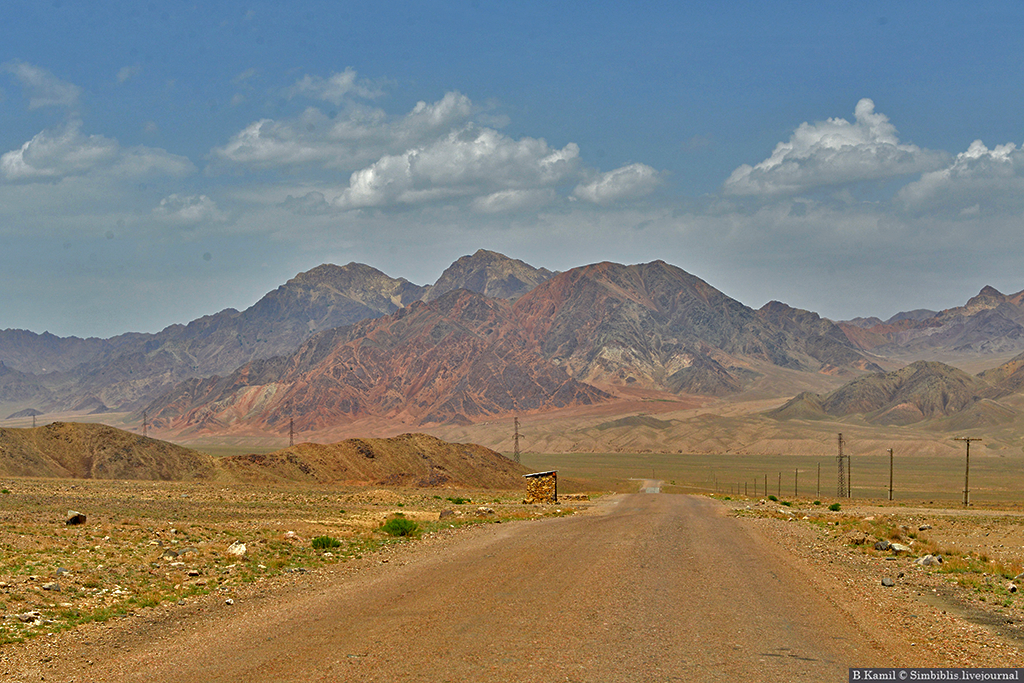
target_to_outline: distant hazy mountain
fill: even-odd
[[[353,263],[343,266],[325,264],[296,276],[242,312],[230,308],[183,325],[172,325],[155,334],[128,333],[107,340],[67,338],[18,330],[0,330],[0,362],[25,376],[0,378],[0,402],[9,405],[25,400],[46,411],[73,410],[88,397],[106,409],[134,409],[148,402],[186,378],[228,373],[248,361],[288,354],[315,333],[392,313],[426,296],[461,287],[500,298],[520,296],[536,283],[551,276],[549,272],[483,249],[472,256],[463,257],[449,268],[433,287],[415,285],[402,278],[395,279],[368,265]]]
[[[864,375],[825,395],[802,393],[768,415],[780,419],[822,419],[830,417],[840,418],[856,415],[873,424],[903,425],[941,418],[957,418],[957,423],[962,429],[1012,420],[1016,414],[1014,410],[987,399],[991,388],[988,382],[945,364],[937,362],[918,361],[897,371]]]
[[[186,381],[147,408],[156,425],[181,430],[225,430],[241,425],[273,430],[285,428],[292,417],[302,430],[320,429],[364,417],[409,417],[421,423],[463,423],[509,412],[594,404],[610,397],[596,386],[639,386],[681,393],[722,394],[739,390],[753,373],[740,365],[750,360],[810,371],[853,372],[869,363],[834,324],[814,314],[777,303],[755,312],[693,276],[663,262],[631,266],[603,263],[562,272],[513,303],[458,289],[428,303],[416,303],[389,316],[315,335],[290,356],[249,363],[228,376]]]
[[[932,351],[985,354],[1024,350],[1024,291],[1011,295],[1005,295],[987,285],[964,305],[938,312],[919,310],[897,314],[885,322],[866,326],[863,319],[839,323],[849,340],[859,348],[881,354]]]

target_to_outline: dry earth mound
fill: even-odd
[[[99,424],[86,424],[56,422],[41,427],[24,429],[0,429],[0,476],[60,477],[138,480],[186,480],[211,476],[215,462],[212,457],[194,450]]]
[[[487,488],[508,490],[524,488],[522,475],[528,472],[526,468],[485,447],[472,444],[449,443],[425,434],[405,434],[397,437],[384,439],[350,439],[332,444],[302,443],[274,453],[232,456],[221,459],[217,464],[232,478],[253,482],[284,481],[304,481],[322,483],[367,484],[398,486]]]

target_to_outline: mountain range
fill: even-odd
[[[453,263],[432,286],[419,286],[362,264],[322,265],[296,276],[243,311],[229,309],[151,334],[130,333],[107,339],[62,338],[19,330],[0,330],[0,410],[9,415],[122,412],[182,438],[225,433],[286,434],[289,428],[312,434],[349,424],[468,425],[506,415],[598,407],[639,400],[677,402],[691,396],[703,402],[777,399],[773,419],[840,419],[856,413],[882,425],[910,424],[975,409],[987,420],[1012,421],[1016,409],[998,402],[1024,388],[1024,355],[976,377],[942,364],[900,369],[913,354],[964,354],[997,360],[1024,350],[1024,292],[1007,296],[988,286],[964,305],[943,311],[909,311],[884,321],[874,318],[835,322],[774,300],[755,310],[730,297],[699,278],[663,261],[628,266],[604,262],[555,273],[482,249]],[[913,387],[928,385],[944,399],[921,399]]]

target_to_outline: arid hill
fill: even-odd
[[[218,467],[233,480],[252,482],[280,481],[427,487],[463,487],[513,490],[525,487],[522,477],[529,470],[492,450],[478,445],[449,443],[425,434],[405,434],[390,439],[351,439],[328,445],[308,443],[299,444],[274,453],[231,456],[218,460]]]
[[[98,424],[56,422],[45,426],[27,429],[0,429],[0,476],[172,481],[211,480],[219,481],[372,484],[397,486],[489,488],[511,490],[523,488],[522,475],[529,471],[493,450],[473,444],[450,443],[425,434],[407,434],[387,439],[354,439],[332,444],[303,443],[274,453],[231,456],[219,459],[191,449]]]
[[[0,476],[59,477],[140,480],[184,480],[213,477],[215,462],[212,457],[194,450],[99,424],[55,422],[41,427],[25,429],[0,429]]]

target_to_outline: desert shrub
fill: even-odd
[[[778,498],[774,495],[769,495],[768,498],[768,500],[773,501],[778,501]]]
[[[842,508],[840,503],[832,503],[832,504],[828,506],[828,509],[832,511],[838,511]]]
[[[381,530],[391,536],[400,537],[412,536],[416,534],[419,528],[417,523],[403,517],[394,517],[381,526]]]
[[[787,507],[791,507],[792,505],[793,504],[789,501],[781,501],[780,504]]]
[[[337,539],[327,535],[321,535],[323,536],[314,537],[311,542],[313,549],[324,550],[341,546],[341,542]]]
[[[457,505],[465,504],[471,502],[470,498],[456,497],[448,497],[447,500]]]
[[[817,500],[813,501],[813,503],[814,505],[819,506],[821,505],[821,501],[820,500]]]

